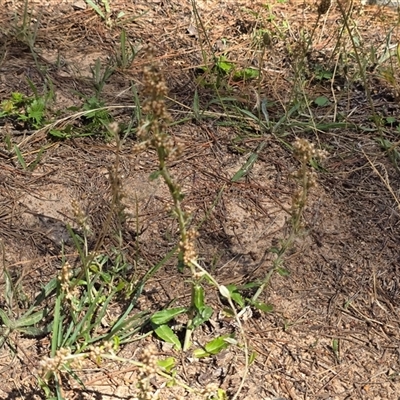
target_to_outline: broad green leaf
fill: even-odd
[[[213,309],[211,307],[207,306],[206,305],[203,309],[198,312],[194,317],[191,324],[193,329],[197,328],[199,326],[205,322],[209,320],[213,313]]]
[[[234,300],[239,306],[243,308],[245,306],[245,302],[242,296],[238,291],[238,289],[236,285],[230,285],[230,284],[226,286],[230,293],[232,300]]]
[[[216,338],[209,342],[205,345],[205,349],[208,353],[213,354],[217,354],[229,346],[229,343],[224,339],[230,338],[230,336],[229,335],[225,335]]]
[[[37,99],[39,100],[34,100],[31,104],[27,109],[28,117],[32,120],[33,120],[36,125],[40,124],[44,116],[45,106],[44,101],[41,99]]]
[[[0,309],[0,317],[1,319],[3,324],[8,328],[13,329],[15,328],[15,324],[1,308]]]
[[[198,358],[202,358],[207,357],[211,355],[216,355],[229,346],[229,344],[225,339],[230,337],[228,335],[224,335],[216,338],[207,343],[204,347],[205,348],[201,348],[194,350],[193,355],[194,357]]]
[[[174,344],[177,349],[181,351],[181,344],[178,337],[168,325],[161,325],[154,329],[154,331],[158,337],[168,343]]]
[[[26,99],[24,95],[22,93],[18,92],[13,92],[11,96],[12,100],[15,103],[13,104],[19,105],[25,101]]]
[[[176,359],[173,357],[169,357],[167,358],[162,360],[158,360],[157,363],[158,366],[162,369],[169,373],[176,365]]]
[[[232,292],[231,295],[232,300],[234,300],[239,306],[243,308],[245,306],[245,302],[242,296],[239,292]]]
[[[227,74],[232,71],[234,67],[233,63],[227,61],[226,58],[227,57],[222,56],[218,61],[216,65],[217,65],[218,69],[222,71],[223,73]]]
[[[15,326],[18,328],[23,327],[27,327],[33,325],[34,325],[42,320],[46,315],[47,314],[45,310],[42,310],[27,316],[24,316],[15,322]]]
[[[201,358],[208,357],[211,355],[203,349],[199,348],[200,349],[195,349],[193,352],[193,356],[196,358],[200,359]]]
[[[36,337],[44,335],[46,332],[46,330],[38,329],[40,328],[31,327],[27,327],[25,328],[19,328],[18,331],[26,335]]]
[[[192,295],[193,303],[195,307],[198,311],[204,308],[204,290],[202,286],[198,284],[193,284],[192,289]]]
[[[6,100],[2,102],[0,106],[3,111],[1,115],[2,116],[8,115],[13,113],[15,110],[15,103],[11,100]]]
[[[201,311],[200,309],[200,315],[206,320],[207,320],[211,317],[213,313],[213,309],[209,306],[205,306]]]
[[[236,339],[231,336],[225,336],[224,340],[229,344],[232,345],[237,345],[237,343],[238,343]]]
[[[165,324],[170,321],[176,316],[186,312],[188,308],[184,307],[178,307],[176,308],[175,308],[164,310],[154,313],[152,317],[150,319],[152,323],[157,325],[161,325]]]
[[[318,96],[314,101],[315,104],[321,107],[322,107],[326,106],[330,104],[330,102],[328,98],[324,96]]]
[[[273,309],[273,305],[260,302],[255,301],[250,304],[259,310],[267,313],[268,312],[272,312],[274,308]]]
[[[239,70],[238,70],[233,74],[233,78],[236,80],[242,79],[246,80],[250,79],[254,79],[258,77],[259,76],[259,72],[257,69],[251,68],[247,68]]]

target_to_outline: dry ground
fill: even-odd
[[[337,82],[318,81],[311,71],[303,87],[310,99],[323,95],[336,102],[337,108],[312,108],[318,123],[329,123],[337,113],[354,128],[316,130],[307,119],[303,126],[292,124],[280,141],[276,136],[258,137],[257,125],[244,127],[214,108],[214,117],[177,124],[169,131],[184,150],[170,168],[186,194],[184,205],[193,211],[194,221],[202,220],[225,184],[225,190],[199,231],[198,243],[199,257],[220,283],[244,283],[261,278],[270,270],[273,255],[265,251],[288,233],[288,213],[295,184],[289,177],[298,165],[283,141],[291,144],[296,136],[305,137],[330,152],[310,199],[305,218],[307,234],[297,241],[285,265],[291,273],[289,277],[274,276],[262,299],[276,307],[271,314],[255,314],[244,323],[250,347],[258,353],[239,399],[400,399],[400,307],[399,206],[396,197],[400,189],[399,171],[377,144],[378,133],[370,118],[374,110],[384,118],[395,117],[395,124],[382,126],[384,137],[396,143],[399,106],[396,82],[385,79],[373,68],[367,68],[372,104],[367,99],[362,83],[345,79],[343,69],[348,64],[350,77],[355,61],[339,59]],[[29,297],[59,271],[59,241],[67,238],[64,223],[73,223],[72,199],[90,216],[94,235],[99,235],[109,210],[111,192],[109,174],[119,152],[119,165],[127,210],[131,217],[124,229],[123,252],[133,263],[140,247],[140,256],[151,266],[175,245],[177,228],[168,211],[171,201],[162,182],[147,179],[157,166],[155,153],[133,154],[134,135],[126,139],[119,150],[113,141],[98,137],[53,140],[42,130],[26,130],[6,120],[0,122],[0,205],[0,230],[3,247],[2,262],[18,280]],[[134,46],[154,45],[154,59],[160,63],[170,91],[168,105],[175,122],[189,115],[197,88],[202,106],[217,96],[214,91],[198,84],[198,67],[203,64],[202,51],[211,52],[195,21],[190,1],[165,0],[143,1],[111,0],[113,26],[109,28],[93,10],[78,2],[30,2],[32,30],[37,29],[34,45],[45,74],[38,69],[29,47],[15,32],[23,17],[22,1],[1,1],[0,72],[0,100],[8,99],[11,92],[29,93],[28,78],[41,90],[46,78],[55,86],[56,100],[52,107],[67,116],[67,107],[83,104],[77,93],[93,94],[90,66],[99,58],[104,66],[117,50],[121,25],[125,28]],[[276,102],[269,115],[277,122],[293,95],[295,52],[291,53],[305,31],[310,32],[317,18],[316,4],[296,2],[274,3],[270,12],[263,2],[234,1],[196,1],[197,8],[215,53],[229,52],[229,58],[243,67],[256,66],[260,56],[254,44],[254,32],[261,28],[275,32],[262,64],[261,97]],[[18,338],[17,355],[4,345],[0,352],[0,399],[41,399],[34,374],[39,358],[48,354],[48,339]],[[233,396],[243,373],[242,351],[231,349],[206,362],[193,361],[189,354],[180,356],[179,374],[193,388],[215,383]],[[86,390],[70,389],[67,398],[130,399],[136,372],[124,364],[82,371]],[[102,96],[107,105],[124,105],[114,118],[129,121],[134,105],[131,88],[134,84],[140,93],[143,68],[149,57],[142,49],[130,67],[116,71],[105,85]],[[395,11],[354,5],[353,17],[366,46],[382,51],[389,29],[394,28],[391,40],[396,44],[396,15]],[[144,297],[143,306],[155,309],[176,297],[184,304],[190,291],[172,264],[159,273]],[[319,22],[308,61],[311,65],[329,63],[342,22],[335,4]],[[220,96],[236,96],[242,107],[254,112],[257,83],[231,82]],[[13,155],[6,153],[5,135],[19,145],[28,163],[34,160],[39,149],[46,147],[40,162],[33,171],[24,170]],[[262,139],[269,141],[251,172],[237,184],[229,181]],[[202,344],[220,332],[233,332],[234,326],[214,315],[212,324],[199,329],[195,338]],[[143,342],[123,348],[124,356],[136,358]],[[161,399],[175,398],[181,393],[175,388],[161,391]],[[108,249],[118,243],[111,233],[104,242]],[[161,357],[174,351],[157,343]],[[71,261],[76,259],[73,247],[67,247]],[[126,14],[120,21],[117,16],[121,10]]]

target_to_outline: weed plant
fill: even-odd
[[[178,222],[179,232],[178,259],[178,273],[186,269],[190,271],[191,298],[189,306],[168,309],[157,312],[150,318],[154,331],[161,339],[174,344],[176,348],[181,349],[181,343],[176,333],[167,325],[172,319],[181,314],[186,314],[187,320],[182,350],[187,351],[192,344],[191,339],[193,331],[205,322],[209,320],[213,313],[213,309],[205,303],[205,287],[210,284],[218,289],[221,295],[226,298],[232,310],[241,332],[245,351],[246,364],[242,382],[237,392],[233,398],[236,399],[239,394],[247,373],[249,359],[246,338],[233,302],[231,293],[228,288],[219,284],[197,261],[197,255],[195,247],[195,240],[197,236],[197,231],[189,226],[191,219],[189,213],[184,210],[182,202],[184,197],[181,187],[176,183],[169,170],[168,163],[180,154],[180,149],[175,145],[167,132],[170,118],[164,99],[167,93],[167,88],[159,68],[153,63],[144,70],[144,88],[145,100],[142,110],[145,117],[138,132],[138,137],[142,142],[136,146],[136,151],[140,151],[146,148],[151,148],[156,151],[158,158],[158,169],[151,175],[152,179],[162,178],[167,186],[173,202],[172,213]],[[216,354],[236,341],[228,337],[217,337],[205,346],[205,350],[197,353],[198,357]],[[149,55],[153,54],[150,48]]]
[[[179,243],[178,270],[182,271],[185,267],[190,270],[192,282],[191,304],[188,308],[184,307],[164,311],[151,318],[156,333],[163,339],[174,343],[176,347],[180,348],[180,342],[177,336],[166,323],[179,314],[186,313],[188,318],[183,348],[184,352],[191,346],[191,335],[194,329],[209,319],[213,313],[212,309],[204,304],[204,289],[201,283],[204,273],[197,271],[197,257],[195,246],[196,231],[188,228],[191,216],[183,209],[182,202],[184,196],[180,187],[174,180],[166,164],[179,154],[179,148],[175,146],[171,137],[167,134],[168,124],[170,117],[163,98],[167,95],[167,88],[158,68],[153,64],[144,70],[144,92],[146,99],[143,105],[143,113],[148,116],[142,123],[138,136],[141,142],[137,150],[148,147],[154,148],[157,153],[159,165],[157,170],[152,174],[151,179],[162,178],[168,187],[173,203],[173,214],[178,222],[180,239]]]

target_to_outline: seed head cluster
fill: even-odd
[[[150,381],[154,378],[157,372],[157,354],[156,350],[153,346],[149,346],[143,350],[141,361],[143,365],[140,370],[140,373],[138,379],[138,386],[139,392],[138,397],[134,400],[154,400],[159,399],[158,393],[152,390]]]
[[[96,364],[100,364],[102,356],[106,355],[115,355],[114,350],[114,344],[111,342],[104,342],[98,345],[94,345],[90,346],[87,352],[73,354],[70,348],[60,348],[56,353],[54,357],[44,357],[39,363],[40,375],[47,381],[54,375],[70,369],[82,369],[84,364],[84,360],[88,358],[92,359]]]
[[[39,373],[46,382],[54,375],[58,375],[67,369],[80,369],[83,367],[83,363],[84,355],[73,355],[68,347],[62,348],[57,351],[54,357],[44,357],[39,363]]]
[[[88,355],[92,361],[99,365],[101,362],[103,356],[106,355],[115,355],[114,348],[114,344],[110,341],[106,341],[99,345],[92,345],[88,347],[89,352]]]
[[[181,148],[173,141],[171,136],[167,134],[168,125],[171,120],[165,101],[168,89],[159,67],[153,63],[144,68],[143,79],[143,94],[144,98],[142,110],[146,117],[141,123],[138,132],[138,138],[142,141],[133,148],[136,153],[144,150],[149,147],[156,149],[159,155],[164,159],[179,156]],[[149,54],[153,54],[150,48]]]
[[[197,231],[193,230],[188,230],[184,238],[180,241],[179,246],[180,250],[183,255],[183,261],[185,265],[189,265],[196,261],[197,257],[197,253],[195,247],[195,240],[198,235]]]
[[[86,214],[84,213],[79,204],[76,200],[72,200],[71,204],[74,216],[77,223],[84,231],[84,232],[88,232],[90,231],[90,227],[88,224],[88,218]]]
[[[67,260],[63,265],[59,274],[58,279],[60,281],[60,285],[62,292],[64,292],[65,297],[73,306],[75,298],[78,298],[78,291],[77,287],[71,284],[71,279],[73,275],[72,268],[72,267]]]
[[[298,138],[293,144],[294,150],[294,155],[302,164],[310,162],[314,158],[318,158],[323,159],[327,156],[327,152],[323,150],[316,149],[314,143],[310,143],[307,139]]]
[[[293,145],[295,158],[300,162],[300,168],[291,175],[295,178],[299,185],[299,188],[294,193],[292,199],[292,218],[295,231],[300,230],[302,214],[305,208],[308,197],[309,189],[316,185],[316,178],[317,176],[315,171],[309,168],[308,164],[315,158],[324,159],[327,155],[327,151],[316,149],[314,144],[305,139],[298,138]]]
[[[146,139],[148,132],[165,132],[168,123],[171,119],[170,114],[169,114],[164,100],[168,90],[164,79],[158,66],[152,64],[145,67],[143,77],[143,94],[145,97],[142,109],[143,113],[147,115],[148,119],[139,131],[139,136],[142,136],[141,139]]]

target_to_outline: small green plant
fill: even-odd
[[[183,210],[182,203],[184,196],[180,187],[173,180],[166,163],[180,151],[174,146],[170,137],[167,133],[168,123],[170,119],[164,100],[167,90],[159,70],[154,64],[145,69],[144,78],[144,94],[147,96],[143,105],[143,113],[147,113],[147,117],[142,123],[138,133],[141,142],[138,149],[146,147],[154,148],[158,156],[159,169],[151,175],[151,179],[162,177],[168,188],[173,201],[173,211],[178,221],[180,237],[179,247],[178,268],[181,272],[185,268],[189,268],[192,278],[192,293],[190,306],[169,310],[165,310],[153,317],[152,322],[156,333],[165,340],[170,341],[180,348],[179,340],[174,332],[169,327],[167,323],[178,314],[186,313],[188,320],[183,348],[187,350],[191,343],[191,335],[194,329],[212,316],[212,309],[204,304],[204,290],[201,284],[202,275],[197,272],[195,264],[196,258],[195,244],[196,232],[187,228],[191,216]]]
[[[13,341],[17,340],[18,335],[25,335],[34,337],[43,335],[48,332],[43,326],[39,327],[47,315],[48,310],[41,304],[44,299],[43,292],[36,298],[31,307],[29,307],[27,311],[20,310],[15,316],[15,307],[20,301],[19,297],[18,283],[14,284],[8,270],[4,268],[5,290],[4,298],[6,302],[6,307],[0,308],[0,318],[2,326],[0,328],[0,349],[5,343],[14,352],[16,352],[16,347]]]
[[[234,302],[244,315],[249,309],[249,306],[259,310],[263,312],[272,312],[274,307],[270,304],[263,303],[258,301],[252,298],[251,293],[262,285],[260,282],[251,282],[244,285],[240,286],[232,284],[226,285],[226,287],[229,291],[231,297]],[[230,309],[225,309],[225,312],[232,317]]]
[[[40,129],[44,127],[47,122],[46,117],[48,103],[54,96],[52,85],[49,85],[49,90],[44,94],[40,95],[32,82],[27,80],[34,94],[33,96],[27,96],[19,92],[13,92],[9,99],[2,101],[0,105],[0,118],[6,119],[12,123],[16,129]],[[23,169],[34,170],[39,163],[45,148],[43,147],[36,153],[36,157],[28,162],[21,150],[20,144],[14,144],[10,135],[6,135],[4,139],[8,152],[14,155]]]
[[[106,132],[107,137],[109,132],[107,128],[112,121],[112,118],[107,109],[104,102],[101,98],[104,87],[107,82],[114,72],[114,68],[108,65],[103,68],[102,67],[100,59],[97,59],[95,63],[91,68],[93,85],[95,92],[94,96],[86,97],[82,109],[86,112],[83,118],[86,123],[86,125],[81,134],[83,136],[95,134],[99,132]]]
[[[96,131],[100,128],[103,128],[103,130],[109,125],[112,120],[112,118],[107,109],[104,102],[100,100],[97,96],[93,96],[86,99],[82,107],[83,110],[86,111],[84,118],[89,124],[88,130],[92,131]]]
[[[89,7],[91,7],[105,22],[107,26],[111,27],[112,23],[111,14],[111,9],[108,0],[102,0],[98,2],[96,2],[92,0],[85,0]]]
[[[181,343],[177,335],[168,324],[178,316],[184,314],[190,316],[190,320],[186,327],[186,336],[184,346],[186,351],[190,344],[190,337],[189,333],[193,332],[197,328],[209,320],[213,313],[213,309],[205,304],[205,292],[203,287],[198,283],[194,283],[192,286],[192,305],[189,307],[185,307],[171,308],[157,312],[150,318],[152,325],[152,327],[157,336],[166,342],[173,344],[178,349],[182,348]]]
[[[209,357],[218,354],[223,350],[227,348],[232,344],[237,344],[236,340],[234,339],[232,335],[225,335],[214,338],[210,341],[204,345],[204,347],[193,350],[193,356],[200,359],[200,358]]]
[[[167,90],[166,86],[159,70],[155,65],[151,65],[145,69],[144,78],[144,88],[143,93],[147,96],[143,106],[143,113],[147,116],[142,123],[138,133],[141,143],[137,145],[137,152],[145,148],[151,148],[156,151],[158,158],[158,168],[151,176],[152,180],[161,177],[167,186],[173,201],[172,211],[178,222],[179,230],[179,240],[178,271],[189,270],[191,275],[191,298],[189,306],[164,310],[154,315],[151,319],[155,333],[164,340],[174,344],[177,348],[181,347],[180,341],[177,335],[168,325],[171,320],[181,314],[185,314],[187,321],[185,325],[185,335],[182,348],[185,352],[191,345],[191,337],[194,330],[209,319],[213,313],[212,308],[206,305],[204,285],[210,284],[218,289],[223,297],[227,300],[240,327],[241,327],[229,290],[225,287],[218,284],[213,277],[198,264],[195,246],[195,241],[197,234],[196,230],[187,228],[190,221],[190,214],[184,211],[182,204],[184,196],[180,187],[174,180],[169,171],[167,162],[180,153],[174,145],[171,138],[167,132],[170,119],[164,100]],[[247,361],[247,348],[245,344],[246,359]]]
[[[226,86],[225,80],[230,78],[236,81],[246,81],[256,79],[259,77],[259,70],[254,68],[249,67],[245,68],[238,68],[234,62],[228,60],[228,59],[224,54],[216,59],[214,64],[210,67],[204,66],[198,68],[198,72],[202,72],[202,76],[199,82],[205,86],[209,86],[218,88],[222,86]]]
[[[37,65],[38,65],[37,61],[38,61],[36,52],[34,47],[36,40],[38,30],[39,26],[39,20],[34,21],[31,15],[31,12],[29,8],[29,0],[24,0],[22,19],[19,26],[15,27],[14,34],[15,38],[28,46],[34,58]]]
[[[121,30],[119,46],[118,50],[115,55],[115,63],[118,68],[125,69],[129,68],[132,64],[137,54],[137,50],[130,41],[128,37],[125,29]]]
[[[95,91],[95,97],[100,98],[102,92],[106,83],[116,70],[112,66],[108,65],[102,68],[101,60],[98,58],[93,66],[91,66],[92,80]]]
[[[103,68],[100,59],[97,59],[95,63],[91,68],[92,77],[92,81],[94,92],[93,96],[80,95],[83,99],[83,103],[81,107],[74,106],[69,108],[69,111],[75,111],[76,118],[71,117],[71,122],[78,118],[81,122],[80,126],[68,123],[64,123],[61,129],[57,129],[54,125],[48,129],[49,135],[57,139],[66,139],[74,137],[82,137],[98,135],[102,135],[109,138],[115,135],[110,131],[109,126],[113,122],[113,118],[110,112],[110,107],[107,107],[102,97],[102,93],[105,85],[116,70],[108,64]]]
[[[135,284],[127,278],[129,274],[120,274],[126,270],[123,259],[117,255],[115,259],[99,254],[93,255],[88,252],[88,240],[87,236],[90,230],[83,213],[79,212],[80,224],[82,228],[82,237],[78,236],[71,230],[70,232],[81,259],[81,268],[75,269],[65,260],[58,278],[54,279],[47,287],[47,297],[55,295],[54,306],[51,313],[52,319],[49,323],[47,330],[52,333],[50,357],[45,357],[41,362],[42,371],[40,381],[40,385],[48,396],[52,395],[61,400],[63,396],[63,387],[67,374],[81,384],[78,373],[86,359],[98,364],[105,358],[121,361],[116,355],[119,346],[139,338],[138,333],[149,321],[149,312],[134,312],[134,308],[145,282],[159,267],[158,265],[150,269],[146,276]],[[114,320],[108,319],[107,310],[111,304],[117,304],[119,300],[127,298],[131,299]]]
[[[3,101],[0,106],[0,118],[9,118],[22,123],[29,128],[39,129],[45,122],[46,102],[47,104],[46,98],[39,96],[30,97],[18,92],[12,92],[10,99]]]

